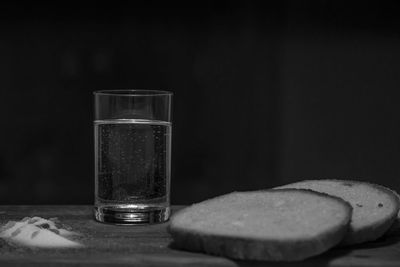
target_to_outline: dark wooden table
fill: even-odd
[[[0,266],[102,266],[239,266],[400,266],[400,233],[365,245],[349,248],[334,249],[324,254],[299,263],[281,263],[236,261],[220,257],[211,256],[200,253],[195,253],[173,249],[172,240],[166,229],[168,223],[145,226],[117,226],[99,223],[93,220],[91,206],[0,206],[0,223],[4,223],[10,220],[19,220],[26,216],[40,216],[46,218],[57,217],[63,222],[71,226],[76,230],[84,234],[82,241],[87,247],[80,249],[59,250],[16,248],[10,246],[2,240],[0,250]],[[174,206],[173,211],[179,210],[182,206]]]

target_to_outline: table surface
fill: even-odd
[[[2,224],[10,220],[19,220],[27,216],[40,216],[45,218],[58,217],[63,223],[67,224],[84,235],[82,241],[87,247],[79,249],[35,249],[10,247],[4,240],[0,244],[0,266],[118,266],[256,266],[400,266],[400,234],[395,234],[367,244],[346,248],[335,248],[319,256],[298,263],[281,263],[246,261],[236,261],[221,257],[217,257],[199,253],[195,253],[174,249],[171,237],[167,231],[168,223],[142,226],[119,226],[99,223],[93,220],[91,206],[0,206],[0,223]],[[173,206],[173,212],[183,207],[181,206]]]

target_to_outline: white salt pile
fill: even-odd
[[[10,221],[0,228],[0,238],[5,240],[14,244],[31,247],[46,248],[77,248],[84,246],[78,242],[67,239],[80,234],[72,231],[69,227],[60,224],[57,218],[50,218],[49,220],[39,217],[26,217],[19,221]]]

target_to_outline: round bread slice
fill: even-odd
[[[169,227],[169,231],[173,238],[175,247],[192,251],[202,251],[210,254],[245,260],[290,261],[302,260],[321,253],[334,246],[341,241],[348,229],[352,211],[351,205],[340,199],[308,190],[288,190],[270,190],[247,192],[236,192],[221,196],[193,205],[182,210],[172,216]]]
[[[399,211],[400,206],[398,197],[391,190],[379,185],[358,181],[334,180],[306,180],[295,183],[278,187],[277,189],[287,188],[306,189],[324,193],[341,198],[349,203],[353,208],[353,212],[349,231],[340,245],[351,245],[375,240],[383,235],[391,226],[395,220]]]

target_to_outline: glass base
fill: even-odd
[[[95,207],[94,210],[95,219],[100,222],[107,223],[125,225],[148,224],[161,223],[165,222],[169,219],[170,213],[170,207],[158,207],[140,208],[140,209],[128,207],[118,206],[103,206],[101,207]]]

